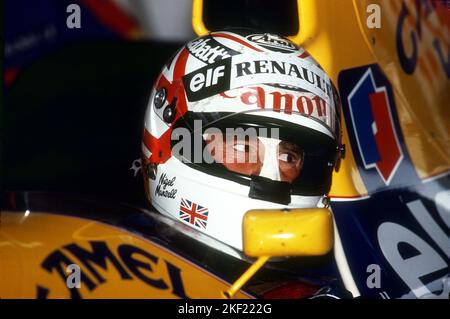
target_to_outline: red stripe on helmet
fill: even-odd
[[[176,64],[174,68],[173,80],[171,89],[174,90],[173,94],[177,99],[176,114],[175,121],[181,116],[187,112],[187,104],[184,86],[182,79],[186,72],[186,65],[190,54],[188,50],[185,47],[180,54],[177,60]]]
[[[189,56],[189,52],[187,49],[183,49],[179,55],[175,63],[174,70],[172,76],[173,79],[171,83],[162,73],[157,81],[156,86],[156,91],[164,87],[167,91],[167,98],[168,104],[172,103],[174,98],[178,99],[177,100],[175,121],[187,111],[187,104],[186,97],[184,93],[184,86],[182,80],[182,78],[185,73],[187,61]]]
[[[182,116],[187,110],[187,105],[182,78],[185,73],[186,65],[189,54],[189,50],[185,49],[179,55],[174,68],[173,81],[169,82],[165,76],[161,75],[157,81],[156,89],[165,88],[167,91],[167,102],[169,106],[176,98],[176,115],[173,121],[174,122]],[[172,156],[171,149],[171,138],[172,128],[170,127],[158,138],[154,137],[150,132],[144,129],[143,138],[143,143],[152,154],[148,160],[152,163],[158,164],[165,163]]]
[[[181,77],[185,74],[186,68],[187,60],[189,56],[189,52],[185,47],[180,53],[176,62],[174,69],[173,80],[176,81],[177,79],[181,79]]]
[[[303,59],[308,57],[311,55],[306,51],[305,51],[300,55],[298,57]]]
[[[212,33],[214,34],[210,34],[214,37],[220,37],[229,39],[239,43],[249,48],[259,52],[263,52],[263,50],[257,48],[252,45],[244,40],[241,39],[232,35],[224,33]]]
[[[152,154],[151,154],[150,158],[148,158],[151,163],[159,164],[164,163],[172,156],[171,152],[170,141],[172,130],[170,127],[160,138],[157,138],[152,135],[145,128],[143,135],[143,143],[147,149],[149,149]]]

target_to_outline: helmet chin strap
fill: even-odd
[[[264,152],[263,165],[259,174],[259,176],[268,178],[275,181],[281,181],[280,171],[278,161],[278,146],[281,141],[276,139],[269,138],[263,137],[259,137],[259,140],[264,146],[265,151]]]

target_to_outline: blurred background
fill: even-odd
[[[3,2],[4,22],[4,49],[3,78],[4,100],[2,107],[1,176],[2,188],[7,191],[48,191],[105,194],[113,195],[117,200],[141,201],[143,189],[139,173],[140,142],[145,108],[154,81],[163,65],[182,44],[196,37],[191,26],[192,0],[7,0]],[[252,0],[218,1],[204,0],[204,19],[207,29],[214,30],[236,26],[246,26],[288,35],[295,34],[298,29],[296,1]],[[67,22],[74,23],[74,3],[79,9],[79,27],[70,28]]]
[[[9,0],[4,2],[5,31],[3,76],[4,92],[2,148],[2,186],[4,190],[49,191],[91,193],[113,193],[125,200],[138,199],[141,193],[140,175],[136,170],[139,166],[140,142],[144,112],[153,82],[164,63],[182,43],[195,37],[191,25],[191,1],[187,0],[69,0]],[[80,28],[69,28],[66,23],[73,11],[67,9],[70,4],[78,4],[80,11]]]

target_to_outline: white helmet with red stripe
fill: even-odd
[[[189,42],[165,65],[153,88],[146,113],[142,147],[144,179],[148,199],[159,212],[236,249],[242,250],[242,218],[249,209],[305,208],[322,206],[330,189],[332,172],[338,165],[341,152],[340,102],[333,84],[321,67],[306,51],[284,38],[273,34],[261,34],[247,30],[233,30],[213,33]]]

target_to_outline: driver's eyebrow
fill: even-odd
[[[296,144],[284,141],[282,141],[279,145],[281,149],[294,152],[299,154],[303,153],[302,152],[301,148],[297,145]]]

